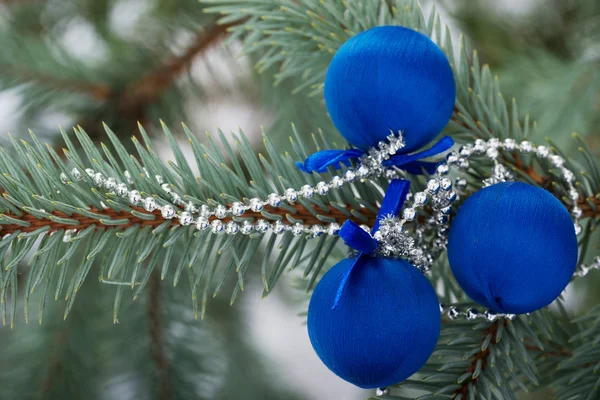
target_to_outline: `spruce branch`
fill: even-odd
[[[267,254],[280,253],[273,265],[264,264],[261,269],[266,295],[271,291],[285,269],[304,266],[309,290],[314,285],[329,255],[337,245],[337,237],[325,235],[319,238],[294,236],[288,231],[277,240],[276,233],[230,236],[217,236],[208,231],[197,231],[164,217],[158,210],[148,211],[95,184],[91,176],[83,171],[90,166],[107,178],[112,177],[117,182],[129,182],[146,197],[152,196],[158,204],[170,204],[172,199],[155,176],[161,176],[186,204],[214,206],[218,204],[229,205],[233,202],[282,191],[284,187],[300,187],[331,176],[305,175],[298,171],[294,161],[304,157],[307,146],[295,131],[292,144],[297,154],[278,154],[265,135],[266,156],[256,154],[243,134],[234,135],[237,152],[220,132],[221,151],[211,137],[205,146],[184,126],[200,175],[195,174],[174,137],[165,125],[164,130],[176,159],[167,165],[160,161],[145,130],[139,126],[144,145],[135,137],[131,138],[138,156],[130,155],[114,133],[105,126],[112,148],[102,144],[100,151],[81,127],[74,130],[78,143],[74,143],[65,132],[61,131],[66,147],[63,159],[49,146],[44,147],[32,133],[30,143],[12,138],[14,156],[2,148],[0,184],[5,191],[0,203],[0,221],[5,243],[0,249],[6,263],[5,282],[10,282],[9,277],[22,273],[19,264],[40,237],[41,243],[30,260],[24,298],[28,305],[30,293],[48,287],[56,279],[55,299],[64,296],[67,301],[66,317],[78,292],[95,262],[100,262],[100,281],[119,288],[113,311],[116,322],[124,286],[131,286],[135,300],[160,266],[161,280],[172,274],[174,284],[178,283],[184,272],[190,273],[194,310],[197,315],[204,315],[209,294],[218,294],[230,275],[237,275],[237,285],[232,296],[232,302],[243,288],[246,275],[258,250],[264,245]],[[384,181],[376,180],[372,183],[346,187],[328,194],[277,207],[266,206],[262,213],[248,212],[240,217],[229,217],[223,220],[239,222],[266,219],[289,225],[300,223],[307,225],[338,223],[351,219],[361,224],[374,222]],[[314,136],[320,147],[333,147],[324,136]],[[175,248],[180,253],[179,262],[170,268]],[[316,247],[307,244],[307,239],[316,239]],[[82,252],[83,259],[72,257]]]

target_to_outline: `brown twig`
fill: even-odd
[[[172,398],[171,387],[168,377],[168,360],[164,348],[163,329],[161,317],[161,281],[159,276],[155,273],[153,273],[148,284],[149,288],[148,295],[149,293],[149,334],[153,361],[155,365],[155,371],[158,387],[158,399],[163,400],[168,400]]]
[[[491,334],[492,338],[490,345],[487,346],[486,349],[474,354],[472,362],[465,372],[474,373],[478,363],[481,359],[481,371],[483,372],[487,366],[489,357],[491,353],[491,345],[496,343],[497,339],[497,333],[499,328],[499,324],[503,323],[505,326],[508,322],[505,320],[500,320],[500,319],[495,322],[483,332],[484,339]],[[468,398],[469,387],[468,383],[475,385],[479,379],[479,376],[467,381],[455,392],[455,397],[462,393],[463,398]]]
[[[183,54],[175,57],[167,62],[159,68],[144,75],[138,80],[127,85],[120,100],[120,107],[125,114],[136,114],[138,109],[144,107],[148,104],[155,102],[158,97],[172,84],[179,75],[189,67],[191,63],[196,57],[218,41],[231,25],[224,24],[222,25],[215,25],[204,32],[198,34],[192,43]]]
[[[55,211],[50,214],[58,217],[67,218],[78,221],[79,225],[72,225],[55,222],[50,219],[40,219],[30,214],[25,214],[21,217],[14,215],[6,214],[4,215],[27,222],[31,225],[26,227],[16,224],[3,224],[0,232],[4,235],[19,231],[23,233],[34,231],[48,225],[51,226],[49,232],[57,231],[62,229],[67,230],[71,229],[78,230],[82,230],[92,225],[102,226],[102,222],[98,219],[92,218],[77,214],[71,215],[67,215],[59,211]],[[99,210],[93,207],[89,211],[101,215],[107,219],[128,219],[127,223],[113,226],[117,229],[124,229],[136,225],[143,227],[148,226],[157,227],[166,221],[162,216],[159,209],[150,213],[156,218],[153,220],[147,220],[137,217],[132,214],[120,213],[111,209]],[[282,208],[265,207],[265,211],[284,217],[281,222],[289,224],[285,216],[288,214],[292,215],[296,220],[301,220],[308,225],[323,224],[323,222],[316,218],[311,211],[299,204],[294,205],[296,213],[292,213]],[[335,219],[338,224],[343,224],[348,218],[346,214],[334,208],[321,213]],[[376,215],[368,209],[361,209],[361,213],[366,216],[369,220],[365,222],[355,219],[355,222],[373,225]],[[243,217],[263,218],[260,213],[246,212]],[[137,207],[131,207],[137,211],[148,214],[144,209]],[[173,225],[179,223],[175,220],[171,220]],[[222,222],[227,222],[231,218],[225,218]],[[208,220],[212,221],[216,217],[212,217]]]

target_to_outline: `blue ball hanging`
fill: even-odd
[[[567,210],[561,202],[546,190],[519,182],[507,182],[493,185],[478,191],[466,200],[459,210],[451,225],[448,247],[448,255],[451,268],[459,284],[470,298],[496,312],[518,314],[532,312],[548,305],[557,298],[570,281],[576,267],[578,256],[578,247],[574,224]]]
[[[401,26],[382,26],[365,31],[351,38],[336,52],[327,70],[324,91],[327,108],[334,124],[349,143],[363,149],[375,146],[392,132],[403,131],[406,147],[401,151],[408,152],[419,149],[434,139],[442,130],[450,119],[455,103],[455,82],[448,59],[439,47],[423,34]]]
[[[308,332],[313,347],[324,364],[339,377],[362,388],[375,388],[388,386],[404,380],[413,374],[428,360],[436,345],[440,331],[440,315],[438,299],[432,286],[419,270],[404,260],[364,256],[349,277],[337,307],[332,309],[340,283],[354,259],[344,259],[329,270],[317,285],[311,299],[308,312]]]

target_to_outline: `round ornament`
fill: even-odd
[[[363,149],[374,147],[392,133],[402,131],[406,145],[402,152],[408,152],[421,148],[435,138],[442,130],[450,119],[455,103],[455,82],[448,59],[439,47],[426,36],[413,30],[398,26],[381,26],[365,31],[351,38],[336,52],[328,68],[325,79],[324,94],[328,111],[334,124],[349,143]]]
[[[481,189],[467,199],[458,211],[451,225],[448,246],[448,255],[451,268],[458,282],[469,297],[496,312],[518,314],[533,312],[549,304],[557,298],[568,284],[575,270],[578,256],[578,245],[573,221],[564,205],[546,190],[522,182],[503,182]]]
[[[336,307],[332,309],[340,284],[349,268],[355,260],[350,258],[342,260],[327,272],[316,287],[311,299],[308,312],[308,332],[313,347],[324,364],[339,377],[362,388],[377,388],[395,384],[411,376],[428,360],[436,345],[440,331],[440,315],[438,299],[432,286],[419,270],[404,260],[366,256],[362,259],[350,275]]]

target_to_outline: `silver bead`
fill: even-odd
[[[496,313],[492,311],[488,310],[484,312],[484,316],[487,321],[492,322],[496,321],[498,317]]]
[[[175,209],[170,205],[165,205],[161,207],[161,213],[162,217],[166,219],[170,219],[174,217],[176,213],[175,214]]]
[[[440,313],[443,314],[445,312],[446,308],[445,304],[441,303],[440,302],[439,307]]]
[[[201,216],[206,218],[210,217],[213,213],[213,212],[210,207],[209,207],[206,205],[201,205],[200,210],[200,214]]]
[[[322,181],[317,183],[316,188],[317,192],[321,195],[325,195],[328,193],[329,189],[329,186],[324,182]]]
[[[458,178],[455,183],[456,187],[461,189],[465,188],[467,185],[467,183],[466,179],[462,178]]]
[[[361,165],[357,170],[357,176],[362,179],[367,177],[369,174],[369,169],[367,166],[363,165]]]
[[[415,206],[422,206],[426,204],[428,199],[428,198],[425,192],[416,192],[414,196],[414,202]]]
[[[298,199],[298,195],[296,191],[292,188],[289,188],[285,190],[284,195],[287,201],[291,203],[296,202]]]
[[[203,217],[198,217],[195,224],[196,228],[197,229],[203,231],[209,228],[209,222],[207,218]]]
[[[519,146],[520,150],[526,153],[529,153],[533,151],[533,146],[531,142],[527,141],[522,141]]]
[[[457,153],[456,152],[452,152],[448,154],[447,153],[446,160],[448,164],[455,164],[458,160],[459,158]]]
[[[256,222],[255,227],[256,231],[260,233],[264,233],[268,231],[269,229],[269,223],[266,221],[262,219],[261,219]]]
[[[267,199],[267,200],[270,206],[275,207],[279,207],[279,206],[281,203],[281,198],[278,194],[274,193],[270,193]]]
[[[452,320],[453,320],[459,317],[460,313],[460,310],[455,306],[450,306],[448,309],[448,317]]]
[[[331,182],[332,187],[336,188],[340,188],[343,186],[344,182],[342,178],[338,176],[334,176]]]
[[[63,172],[61,172],[60,177],[60,179],[63,184],[67,184],[68,183],[68,179],[67,175]]]
[[[222,221],[218,219],[214,219],[210,224],[212,233],[217,234],[222,233],[224,229],[224,227]]]
[[[446,197],[447,201],[452,202],[454,202],[457,198],[457,193],[455,191],[451,190],[452,191],[447,192]]]
[[[462,169],[466,169],[468,168],[470,164],[468,159],[464,158],[460,158],[458,161],[458,167]]]
[[[574,180],[574,176],[573,172],[567,169],[563,169],[562,171],[564,180],[569,183],[570,183]]]
[[[243,203],[239,202],[235,202],[232,204],[231,211],[233,216],[239,216],[243,215],[245,211],[245,207]]]
[[[452,181],[448,178],[442,178],[440,181],[441,190],[448,191],[451,189],[452,189]]]
[[[486,150],[486,154],[488,158],[492,159],[496,159],[498,157],[499,153],[497,149],[498,148],[496,148],[491,147]]]
[[[90,168],[86,168],[85,171],[90,178],[93,178],[95,174],[95,171],[94,170]]]
[[[427,191],[431,194],[436,194],[439,192],[440,186],[440,182],[435,179],[430,179],[427,183]]]
[[[472,308],[468,310],[466,314],[467,320],[475,320],[479,315],[478,309]]]
[[[152,197],[148,197],[143,200],[143,207],[146,211],[150,212],[154,211],[157,207],[157,204],[154,198]]]
[[[379,396],[384,396],[389,394],[389,389],[385,388],[377,388],[376,391],[376,395]]]
[[[497,138],[490,138],[487,143],[488,147],[493,148],[498,148],[500,145],[500,140]]]
[[[140,192],[136,190],[133,190],[129,192],[129,202],[134,205],[137,205],[141,200],[141,196]]]
[[[561,156],[557,155],[551,155],[550,158],[552,165],[559,168],[563,166],[565,161]]]
[[[73,168],[71,172],[72,177],[77,181],[81,181],[83,178],[82,174],[81,173],[77,168]]]
[[[412,208],[407,208],[403,210],[403,218],[408,221],[412,221],[415,219],[416,215],[416,211]]]
[[[258,198],[253,198],[249,200],[249,207],[251,211],[256,212],[261,212],[264,208],[263,201]]]
[[[537,154],[542,158],[547,158],[550,153],[549,149],[547,147],[543,146],[538,146],[537,149]]]
[[[569,198],[574,201],[578,201],[580,196],[579,197],[579,193],[576,189],[572,188],[569,191]]]
[[[449,170],[449,169],[448,165],[444,164],[441,164],[437,167],[436,172],[440,175],[444,175],[448,174]]]
[[[481,139],[477,139],[473,147],[473,151],[476,153],[481,154],[485,152],[487,148],[487,143]]]
[[[328,225],[327,231],[328,235],[337,235],[339,232],[340,228],[339,224],[335,223],[332,223]]]
[[[472,147],[469,143],[469,145],[466,145],[459,148],[459,155],[463,157],[468,157],[471,155],[472,151]]]
[[[344,177],[347,182],[354,182],[356,176],[355,172],[351,170],[347,170],[344,174]]]
[[[102,186],[104,182],[104,178],[102,174],[100,173],[96,173],[95,175],[94,173],[93,181],[96,186]]]
[[[218,205],[214,210],[214,214],[217,218],[222,219],[226,217],[227,215],[227,209],[226,207],[222,205]]]
[[[163,184],[164,182],[164,181],[163,177],[159,175],[155,175],[155,178],[158,184]]]
[[[516,149],[517,145],[517,144],[515,140],[516,139],[508,138],[504,140],[504,146],[506,149],[511,151]]]
[[[576,235],[577,235],[581,234],[582,230],[582,226],[578,223],[575,223],[574,226]]]
[[[123,183],[121,183],[117,185],[115,189],[115,193],[120,197],[124,197],[128,195],[129,192],[127,186]]]
[[[578,219],[582,217],[583,212],[581,208],[577,206],[575,206],[574,208],[573,206],[572,212],[571,212],[574,217]]]
[[[321,236],[324,232],[325,231],[323,227],[320,225],[313,225],[312,227],[311,225],[310,232],[311,236],[316,238],[317,237]]]
[[[104,188],[109,191],[113,191],[116,187],[117,185],[115,178],[109,177],[104,183]]]
[[[296,236],[299,236],[303,234],[304,232],[304,227],[302,224],[298,223],[296,223],[292,228],[292,234]]]
[[[387,180],[392,180],[396,178],[397,176],[397,172],[392,168],[390,168],[385,170],[385,176]]]
[[[312,198],[314,195],[314,190],[312,186],[307,184],[307,185],[302,186],[300,190],[300,195],[305,198]]]
[[[369,233],[371,232],[371,228],[368,226],[364,224],[361,224],[360,227],[362,229],[366,232]]]
[[[277,221],[273,224],[272,228],[275,234],[283,234],[286,230],[286,226],[281,221]]]
[[[241,232],[245,235],[249,235],[253,233],[255,229],[253,224],[248,221],[244,221],[242,225]]]
[[[225,232],[229,235],[234,235],[238,233],[240,229],[237,223],[233,222],[234,221],[229,221],[225,226]]]

